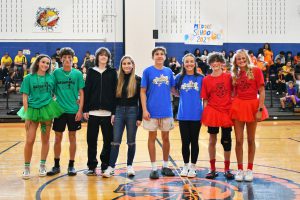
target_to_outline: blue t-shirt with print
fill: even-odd
[[[153,66],[150,66],[143,71],[141,86],[142,88],[146,88],[147,104],[147,108],[151,118],[164,118],[173,117],[172,107],[171,100],[171,88],[175,85],[173,74],[170,68],[164,67],[162,69],[158,69]]]
[[[202,100],[200,96],[201,92],[203,76],[201,75],[196,76],[194,75],[184,75],[183,79],[182,80],[181,85],[179,85],[180,77],[183,75],[179,74],[175,77],[176,89],[180,92],[180,97],[179,104],[177,118],[179,120],[184,120],[197,121],[201,120],[202,116],[203,109],[202,104]]]

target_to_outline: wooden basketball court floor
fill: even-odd
[[[257,128],[256,143],[257,147],[254,167],[255,177],[253,183],[230,181],[226,181],[221,172],[215,180],[208,180],[204,178],[209,166],[209,159],[207,150],[208,144],[208,136],[206,127],[202,127],[199,141],[200,149],[197,166],[198,173],[196,178],[191,179],[178,177],[179,169],[182,165],[181,144],[178,123],[170,135],[171,144],[170,165],[176,171],[176,176],[169,178],[161,176],[158,180],[149,180],[150,165],[147,147],[147,132],[140,127],[137,136],[137,149],[134,164],[136,175],[133,179],[126,176],[126,155],[127,147],[124,135],[120,151],[115,177],[105,179],[100,176],[94,177],[89,177],[84,174],[87,167],[86,123],[77,135],[77,151],[75,163],[75,167],[78,172],[76,177],[67,177],[66,172],[69,155],[68,150],[68,138],[64,136],[61,158],[61,173],[53,177],[38,177],[38,169],[40,157],[40,136],[37,136],[34,148],[31,166],[31,179],[24,181],[21,177],[23,169],[23,152],[25,136],[24,123],[18,123],[0,124],[0,199],[76,199],[80,200],[87,199],[233,199],[237,200],[246,199],[266,199],[270,200],[277,199],[283,200],[294,199],[300,199],[300,121],[267,121],[259,124]],[[222,172],[223,164],[223,150],[219,141],[217,147],[217,166]],[[48,170],[53,166],[53,148],[54,134],[52,131],[50,150],[47,161]],[[157,154],[158,164],[161,165],[162,154],[160,133],[157,143]],[[236,159],[234,150],[235,141],[233,138],[233,147],[231,168],[236,170]],[[98,153],[102,147],[102,138],[100,137],[98,143]],[[246,155],[247,147],[245,139],[244,155]],[[247,159],[245,156],[244,160],[245,168]]]

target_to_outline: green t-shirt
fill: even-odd
[[[78,113],[79,106],[77,102],[79,93],[79,90],[84,88],[84,82],[82,73],[79,70],[72,68],[70,72],[64,71],[63,68],[57,68],[53,73],[54,78],[55,82],[55,93],[57,100],[57,101],[61,107],[65,110],[65,113],[74,114]]]
[[[54,87],[54,81],[53,76],[47,73],[46,74],[45,76],[41,76],[35,73],[36,74],[28,74],[24,79],[21,86],[20,92],[28,95],[28,106],[34,108],[40,108],[46,105],[51,101]]]

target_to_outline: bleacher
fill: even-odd
[[[6,114],[15,108],[19,108],[21,107],[22,99],[22,95],[20,94],[9,94],[8,99],[6,95],[3,95],[4,91],[5,92],[3,87],[0,87],[0,123],[7,122],[21,122],[21,119],[16,115],[12,115]],[[295,112],[291,109],[287,108],[285,112],[281,112],[279,111],[280,105],[279,96],[277,95],[275,90],[272,91],[272,102],[271,99],[271,92],[270,90],[266,90],[266,94],[265,105],[266,105],[269,112],[270,117],[269,120],[300,120],[300,112]]]

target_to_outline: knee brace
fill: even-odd
[[[222,133],[221,143],[223,147],[224,151],[231,151],[232,143],[231,134],[230,130],[228,133],[227,131]]]

